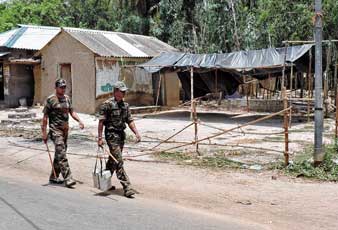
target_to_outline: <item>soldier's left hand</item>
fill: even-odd
[[[79,122],[79,125],[80,129],[84,129],[84,124],[81,122]]]

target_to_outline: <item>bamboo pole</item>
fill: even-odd
[[[337,60],[335,60],[334,75],[334,88],[335,86],[334,91],[336,96],[338,92],[337,81],[337,71],[338,73],[337,69],[338,65],[337,67],[338,63],[337,65]],[[337,104],[337,96],[336,99],[335,104]]]
[[[289,89],[290,87],[290,98],[289,98],[291,101],[292,97],[293,83],[293,79],[294,71],[293,73],[294,70],[293,63],[290,64],[292,64],[291,67],[290,82]]]
[[[312,64],[312,51],[310,48],[309,53],[309,65],[308,69],[307,84],[307,89],[308,93],[307,91],[308,96],[307,94],[308,99],[307,104],[307,121],[309,124],[310,120],[310,104],[311,92],[310,94],[311,88],[311,80]]]
[[[243,80],[245,84],[246,101],[247,103],[246,102],[247,106],[247,112],[251,111],[250,110],[249,105],[249,87],[248,83],[252,81],[246,82],[246,77],[245,75]]]
[[[249,134],[256,135],[273,135],[284,134],[284,131],[280,132],[270,133],[262,133],[248,132],[244,132],[232,131],[235,133],[241,133],[245,135],[247,134],[251,135]],[[207,124],[206,124],[203,122],[199,121],[199,123],[200,125],[215,129],[221,131],[225,131],[225,129],[220,128]]]
[[[336,143],[337,145],[338,133],[338,85],[335,86],[336,90],[336,115],[335,130],[335,137]]]
[[[286,89],[285,86],[282,90],[283,99],[284,111],[284,125],[285,143],[285,149],[284,153],[285,163],[286,167],[289,163],[289,143],[288,128],[289,126],[288,121],[289,123],[288,114],[289,110],[286,109],[288,105],[288,102],[286,93]],[[291,112],[291,109],[290,110]]]
[[[215,94],[217,94],[218,90],[218,69],[216,69],[215,72]]]
[[[305,76],[303,72],[301,74],[301,82],[300,80],[301,87],[300,98],[303,98],[304,96],[304,76]]]
[[[271,99],[271,74],[269,74],[268,77],[269,86],[268,99]]]
[[[284,61],[282,73],[281,89],[282,91],[285,85],[285,75],[286,65],[287,51],[288,47],[288,43],[285,43],[285,48],[284,57]]]
[[[328,118],[328,83],[327,85],[328,79],[328,75],[326,71],[325,70],[323,77],[324,77],[323,81],[324,80],[323,88],[324,94],[323,92],[324,96],[323,94],[324,102],[324,117],[327,118]]]
[[[295,76],[294,79],[294,89],[295,93],[294,97],[297,98],[298,83],[299,74],[297,71],[294,76]]]
[[[196,101],[194,101],[193,104],[193,112],[192,110],[193,115],[194,131],[194,136],[195,148],[196,154],[200,155],[198,148],[199,150],[198,141],[198,122],[196,108]]]
[[[286,86],[285,88],[284,82],[285,78],[286,60],[287,55],[288,43],[286,43],[284,58],[283,70],[282,81],[281,89],[282,91],[282,96],[284,108],[284,122],[285,140],[285,152],[284,150],[285,165],[288,165],[289,163],[289,159],[288,138],[288,126],[287,121],[288,123],[287,111],[286,107],[287,107]],[[291,107],[288,108],[291,110]],[[291,69],[293,66],[292,64]]]
[[[288,43],[293,44],[313,44],[316,42],[312,40],[311,41],[299,40],[291,40],[289,41],[285,41],[281,42],[284,44]],[[322,40],[322,43],[327,43],[334,42],[334,43],[338,42],[338,40]]]
[[[156,102],[156,106],[158,106],[158,104],[160,93],[162,79],[162,75],[160,71],[159,70],[160,79],[159,80],[157,92]]]
[[[193,118],[193,112],[192,114],[193,108],[194,92],[194,70],[192,66],[190,69],[190,79],[191,83],[190,81],[191,85],[191,121]]]
[[[324,77],[324,97],[325,115],[326,119],[329,115],[328,106],[328,99],[329,95],[328,94],[329,88],[329,84],[328,83],[330,78],[330,74],[331,56],[331,43],[332,42],[328,43],[327,53],[326,60],[326,67]]]
[[[333,43],[333,52],[334,68],[333,79],[334,91],[334,95],[337,95],[338,92],[337,87],[337,57],[338,59],[337,54],[337,47],[335,43]],[[334,104],[336,105],[337,102],[335,101]],[[336,100],[336,96],[335,99]]]
[[[166,139],[162,142],[155,146],[151,148],[151,150],[155,149],[155,148],[169,140],[176,136],[182,132],[186,129],[195,124],[194,123],[193,121],[192,123],[191,123],[180,130]]]

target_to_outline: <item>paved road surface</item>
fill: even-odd
[[[60,229],[74,229],[89,230],[114,229],[118,230],[131,229],[143,230],[144,229],[182,229],[186,230],[207,229],[220,229],[224,230],[229,229],[233,230],[238,229],[261,229],[246,223],[241,223],[230,218],[210,215],[184,209],[163,203],[145,200],[146,199],[127,199],[119,195],[99,196],[95,195],[95,193],[81,192],[75,189],[73,190],[58,186],[43,185],[23,183],[6,178],[0,178],[0,230],[37,230],[44,229],[49,230]]]

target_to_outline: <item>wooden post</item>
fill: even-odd
[[[301,89],[300,94],[300,98],[303,98],[304,96],[304,78],[305,76],[303,72],[301,72],[301,77],[300,81]]]
[[[289,163],[289,147],[288,142],[289,144],[288,135],[288,126],[289,128],[288,121],[288,111],[286,110],[287,106],[287,101],[286,88],[284,84],[285,78],[286,60],[288,45],[288,43],[286,43],[284,58],[284,62],[282,76],[282,80],[281,85],[282,95],[284,110],[284,122],[285,146],[284,154],[285,162],[286,167]]]
[[[284,114],[284,126],[285,144],[284,156],[285,160],[285,165],[286,167],[289,163],[289,134],[288,136],[289,119],[288,117],[289,111],[284,109],[287,109],[288,107],[288,102],[286,93],[286,89],[285,86],[282,90],[283,100],[284,110],[285,110]]]
[[[297,94],[298,84],[299,72],[296,72],[295,75],[294,81],[295,80],[294,86],[295,92],[295,96],[293,97],[297,98]]]
[[[247,96],[246,94],[247,104],[247,112],[250,112],[250,105],[249,100],[248,91],[247,89]],[[246,88],[248,89],[248,87]]]
[[[311,79],[312,65],[312,49],[310,49],[309,52],[309,63],[307,79],[307,99],[308,97],[307,106],[307,121],[309,124],[310,120],[310,103],[311,93],[312,95],[311,91],[312,85]]]
[[[256,80],[255,85],[255,97],[257,100],[258,96],[258,88],[259,84]]]
[[[218,69],[216,69],[215,72],[215,95],[217,95],[218,91]]]
[[[337,79],[337,66],[338,68],[337,64],[337,60],[335,60],[334,73],[334,82],[333,80],[334,84],[334,88],[335,94],[336,95],[338,94]],[[336,99],[335,104],[337,104],[337,96]]]
[[[328,43],[328,44],[326,60],[326,67],[324,77],[324,98],[325,114],[326,119],[329,115],[328,106],[328,102],[329,94],[328,96],[329,89],[329,85],[328,83],[330,78],[330,74],[331,56],[331,42]]]
[[[195,131],[194,135],[194,139],[195,149],[197,155],[200,155],[199,151],[198,136],[198,121],[196,107],[196,101],[193,101],[193,112],[192,110],[193,115],[194,131]]]
[[[160,93],[162,79],[162,75],[160,71],[159,70],[160,79],[159,80],[157,92],[156,102],[156,106],[158,106],[158,104]]]
[[[335,86],[336,90],[336,115],[335,130],[335,139],[337,145],[338,133],[338,92],[337,94],[338,90],[338,85]]]
[[[191,119],[193,119],[193,109],[194,93],[194,72],[193,67],[191,67],[190,72],[191,88]]]
[[[268,91],[269,89],[268,94],[268,99],[271,99],[271,77],[269,73],[268,78],[269,84],[269,88]]]
[[[289,85],[290,89],[290,101],[292,97],[293,82],[293,73],[294,75],[293,70],[293,63],[291,63],[291,67],[290,82],[290,87]]]
[[[328,79],[328,72],[325,71],[324,74],[324,82],[323,86],[324,90],[323,88],[324,93],[323,98],[324,96],[324,117],[327,118],[328,118],[328,83],[327,85]]]

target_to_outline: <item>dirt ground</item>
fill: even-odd
[[[128,174],[134,186],[140,193],[137,197],[147,199],[165,201],[172,204],[217,215],[229,215],[241,220],[261,225],[268,229],[338,229],[338,191],[336,183],[323,182],[287,177],[277,171],[269,170],[260,170],[236,169],[217,170],[179,165],[172,163],[159,163],[150,155],[138,157],[132,156],[142,154],[155,145],[154,138],[165,139],[181,129],[190,123],[189,113],[182,111],[178,111],[150,116],[136,116],[135,120],[144,142],[134,144],[129,130],[128,141],[124,152],[125,156],[137,161],[126,161],[125,166]],[[38,134],[32,130],[38,129],[39,124],[33,124],[29,126],[22,124],[22,129],[19,133],[7,128],[2,127],[0,134],[0,174],[6,177],[13,177],[28,181],[46,184],[50,170],[49,160]],[[69,160],[75,178],[84,183],[79,183],[76,189],[80,192],[84,190],[93,191],[91,177],[97,147],[91,135],[95,135],[97,122],[94,116],[80,114],[86,125],[85,130],[79,130],[75,122],[71,122],[72,129],[69,141]],[[275,118],[217,138],[211,142],[223,144],[228,143],[235,145],[239,144],[251,147],[268,148],[274,150],[283,150],[283,136],[270,134],[282,131],[282,118]],[[261,165],[283,159],[283,153],[245,148],[241,154],[228,154],[239,148],[229,147],[200,146],[200,152],[204,155],[212,154],[216,151],[224,153],[227,157],[250,165],[255,164]],[[207,124],[223,129],[227,129],[263,116],[262,114],[231,114],[201,112],[198,117]],[[301,122],[295,117],[292,123],[290,138],[291,142],[290,149],[295,154],[301,151],[305,146],[313,141],[313,123],[307,123]],[[192,141],[194,130],[192,126],[173,139],[179,141]],[[329,142],[334,130],[333,120],[325,120],[325,141]],[[199,126],[199,139],[221,131],[209,127]],[[174,144],[166,144],[158,148],[163,149],[175,146]],[[179,150],[189,152],[193,148],[187,147]],[[6,117],[6,111],[1,111],[1,118]],[[112,196],[122,193],[120,189]],[[116,179],[112,181],[120,188]],[[39,115],[40,107],[36,109]],[[18,125],[12,128],[18,129]]]

